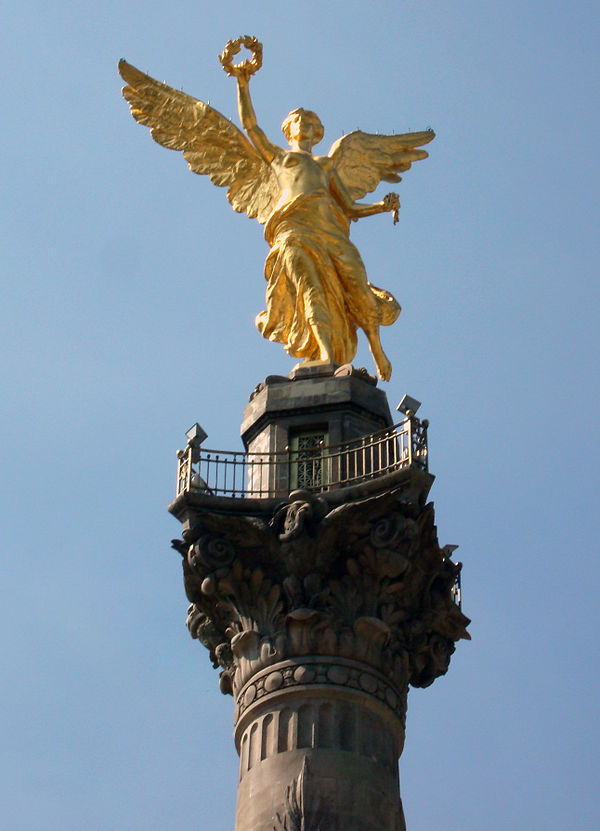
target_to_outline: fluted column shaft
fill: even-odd
[[[403,746],[406,690],[397,690],[380,673],[359,662],[320,656],[306,656],[299,660],[284,661],[258,673],[240,690],[237,700],[235,737],[240,759],[236,831],[256,831],[294,829],[295,812],[301,812],[306,829],[357,831],[400,831],[405,828],[399,792],[398,759]]]

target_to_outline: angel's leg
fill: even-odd
[[[313,335],[319,346],[319,360],[329,363],[333,362],[333,352],[329,336],[327,332],[309,318],[309,322]]]
[[[297,295],[301,295],[305,312],[306,322],[310,329],[317,346],[315,353],[310,359],[331,362],[334,358],[330,335],[330,317],[315,266],[309,256],[299,247],[290,252],[287,260],[288,272],[296,286]]]
[[[379,333],[379,329],[381,322],[381,315],[377,298],[371,289],[361,257],[355,246],[348,240],[344,246],[340,246],[335,253],[335,259],[338,272],[345,294],[345,302],[351,316],[365,333],[375,362],[379,377],[383,380],[390,380],[392,368],[389,360],[382,349]]]
[[[362,327],[368,341],[370,350],[373,356],[379,376],[382,380],[390,380],[392,369],[391,363],[385,354],[381,345],[379,334],[379,324],[367,324]]]

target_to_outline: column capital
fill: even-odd
[[[190,633],[208,648],[215,666],[221,666],[221,691],[239,696],[255,674],[284,661],[310,656],[337,657],[365,664],[388,679],[390,684],[402,690],[406,684],[425,688],[446,671],[457,639],[470,637],[465,629],[469,622],[454,601],[454,587],[460,567],[448,558],[438,544],[432,503],[422,507],[407,498],[402,487],[331,507],[326,494],[314,495],[297,490],[267,514],[251,516],[197,509],[183,540],[173,541],[183,557],[185,589],[191,603],[187,621]]]

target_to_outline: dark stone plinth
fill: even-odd
[[[244,412],[241,434],[246,449],[253,453],[273,453],[287,451],[293,431],[322,429],[327,433],[329,445],[338,445],[389,427],[393,423],[385,393],[376,387],[377,379],[362,369],[355,369],[349,365],[338,367],[334,365],[298,366],[288,377],[270,376],[256,387]]]

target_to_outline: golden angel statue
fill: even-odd
[[[350,221],[384,212],[392,212],[396,223],[400,200],[391,192],[381,201],[369,204],[358,202],[382,181],[397,182],[413,161],[427,158],[427,152],[418,148],[435,138],[432,130],[398,135],[374,135],[356,131],[337,139],[326,156],[313,155],[312,149],[322,138],[325,130],[316,114],[301,107],[290,112],[281,125],[290,149],[273,144],[258,125],[249,91],[250,78],[262,64],[262,47],[256,38],[245,37],[229,42],[219,57],[225,70],[237,80],[239,116],[247,137],[230,121],[207,104],[155,80],[121,59],[118,70],[127,84],[122,90],[135,120],[149,127],[154,140],[165,147],[181,151],[193,172],[208,175],[214,184],[228,188],[227,195],[232,207],[265,225],[264,234],[270,249],[265,266],[267,308],[256,317],[256,326],[264,337],[283,344],[288,354],[310,361],[350,364],[356,353],[358,327],[364,330],[380,377],[389,381],[392,367],[380,344],[379,327],[395,322],[401,307],[389,292],[369,283],[361,256],[349,237]],[[252,52],[252,57],[234,66],[232,58],[244,46]]]

